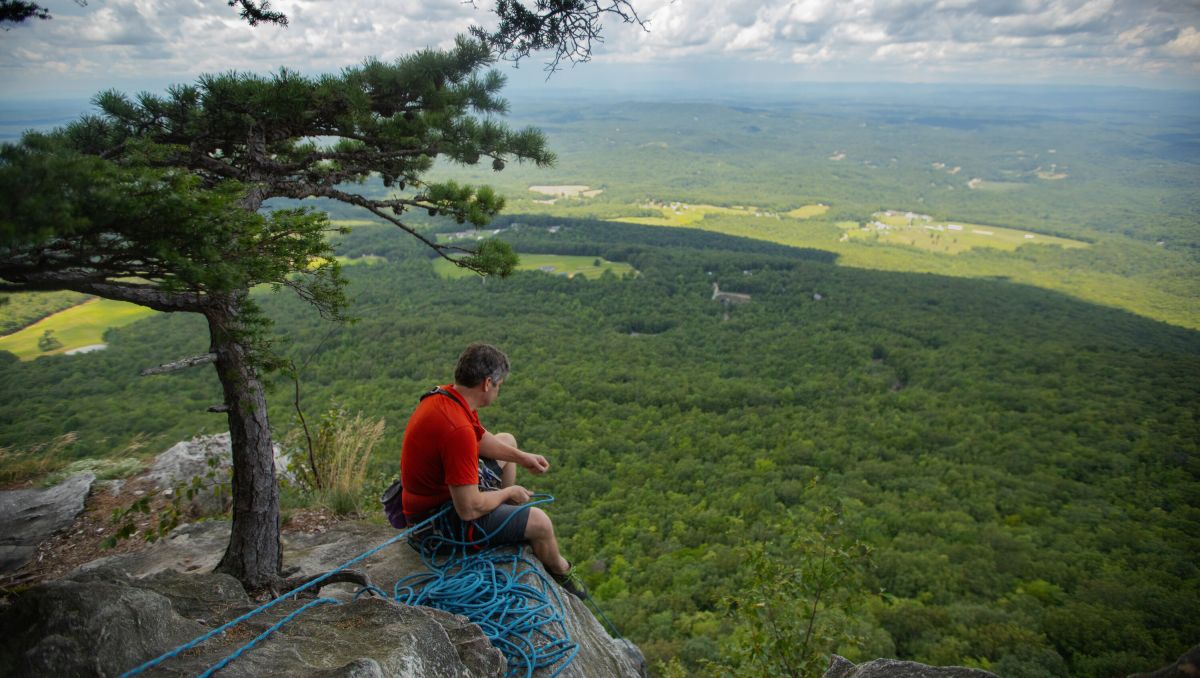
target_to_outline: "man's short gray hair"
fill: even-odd
[[[484,343],[473,343],[465,349],[458,359],[454,375],[455,383],[465,387],[476,387],[490,377],[494,383],[499,383],[506,378],[510,370],[508,358],[504,353],[495,347]]]

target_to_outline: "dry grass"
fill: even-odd
[[[324,483],[323,496],[324,503],[337,514],[358,513],[366,481],[367,469],[372,450],[382,438],[386,427],[385,419],[376,420],[365,417],[360,413],[352,419],[343,419],[332,429],[324,459],[324,468],[320,469]]]
[[[43,477],[67,464],[63,452],[77,441],[76,432],[69,432],[47,442],[36,444],[26,449],[20,450],[0,447],[0,485],[6,486],[27,484],[34,479]]]

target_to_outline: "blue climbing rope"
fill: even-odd
[[[250,642],[242,646],[232,653],[224,658],[204,672],[199,678],[209,678],[218,671],[240,656],[246,651],[275,632],[288,622],[314,606],[326,604],[342,604],[339,600],[332,598],[319,598],[308,603],[289,614],[274,624]]]
[[[390,596],[377,587],[367,585],[354,594],[354,600],[369,593],[408,605],[424,605],[463,615],[480,626],[491,643],[504,654],[508,662],[507,676],[531,678],[537,669],[550,669],[545,678],[554,678],[570,664],[580,649],[571,639],[562,611],[563,607],[557,588],[541,573],[534,562],[510,550],[486,546],[487,541],[502,530],[518,511],[513,512],[492,532],[471,540],[462,535],[463,523],[450,519],[451,504],[447,504],[423,521],[315,579],[244,614],[235,619],[122,674],[120,678],[131,678],[180,654],[310,588],[406,537],[419,552],[429,571],[398,580]],[[293,611],[202,673],[201,678],[210,677],[304,612],[319,605],[341,604],[336,598],[318,598]],[[536,495],[520,509],[554,501],[550,495]]]
[[[563,605],[556,586],[552,585],[532,561],[508,549],[485,546],[492,536],[499,533],[518,512],[514,511],[491,532],[473,539],[463,534],[467,525],[445,513],[427,530],[414,535],[410,541],[419,551],[428,571],[408,576],[396,582],[391,599],[407,605],[423,605],[462,615],[480,626],[491,643],[506,656],[508,667],[506,676],[531,678],[536,670],[548,669],[547,678],[555,677],[568,666],[579,651],[579,646],[571,640],[562,611]],[[554,500],[548,495],[534,495],[533,500],[523,505],[522,510]]]
[[[265,611],[286,600],[293,599],[300,593],[331,577],[339,572],[410,535],[414,531],[424,528],[448,512],[451,506],[444,506],[432,516],[379,545],[347,561],[336,568],[315,579],[244,614],[231,621],[132,669],[121,674],[120,678],[130,678],[205,642],[215,636]],[[257,637],[241,649],[243,651],[258,643]]]

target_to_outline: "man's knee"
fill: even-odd
[[[529,515],[525,531],[526,538],[532,540],[536,540],[548,538],[553,536],[553,525],[551,520],[547,514],[539,508],[535,507],[528,509]]]
[[[501,442],[502,442],[513,447],[518,447],[515,437],[510,433],[506,432],[503,432],[495,434],[495,438]]]

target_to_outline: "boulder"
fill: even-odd
[[[188,641],[254,608],[235,579],[219,574],[187,575],[166,571],[141,580],[111,571],[91,570],[39,588],[20,597],[0,623],[0,664],[10,668],[13,676],[115,676]],[[481,630],[463,618],[427,608],[401,606],[375,597],[348,603],[320,605],[305,612],[221,670],[221,676],[428,676],[432,678],[504,676],[504,657],[489,645]],[[143,673],[148,676],[194,676],[202,673],[308,601],[289,600]]]
[[[16,490],[0,492],[0,572],[10,572],[20,568],[32,558],[38,545],[49,536],[72,525],[76,517],[83,511],[85,502],[95,480],[95,475],[91,473],[80,473],[71,476],[61,483],[50,488]]]
[[[57,582],[32,589],[15,599],[13,612],[0,620],[0,666],[15,666],[14,675],[117,675],[254,608],[236,581],[222,574],[208,574],[219,558],[230,533],[227,521],[209,521],[180,527],[167,538],[144,549],[92,562]],[[384,599],[368,597],[353,600],[357,585],[335,584],[322,588],[319,596],[341,601],[312,607],[223,669],[221,676],[263,675],[388,677],[393,676],[504,676],[507,663],[478,627],[465,618],[429,608],[403,606]],[[630,642],[612,640],[581,602],[561,591],[567,628],[580,649],[571,665],[559,676],[645,676],[642,654]],[[397,535],[391,527],[348,521],[322,533],[284,535],[284,567],[300,576],[323,573]],[[197,675],[311,599],[290,600],[148,671],[145,675]],[[426,569],[416,552],[402,541],[389,545],[353,566],[387,592],[397,579]]]
[[[173,491],[177,486],[190,484],[193,478],[199,477],[205,488],[190,500],[188,506],[193,515],[206,516],[222,514],[229,508],[231,497],[229,491],[219,494],[211,489],[218,483],[228,483],[232,465],[232,451],[229,432],[196,437],[191,440],[178,443],[157,456],[153,465],[146,476],[159,490],[166,492]],[[276,475],[280,477],[286,477],[288,458],[277,445],[273,445]]]
[[[823,674],[822,678],[998,678],[995,674],[982,670],[955,666],[949,667],[935,667],[914,662],[891,659],[877,659],[857,665],[838,655],[833,655],[829,669]]]
[[[229,541],[230,523],[222,519],[182,525],[174,530],[165,538],[146,548],[97,559],[81,566],[82,571],[106,569],[126,573],[139,578],[169,570],[200,573],[214,571]]]

